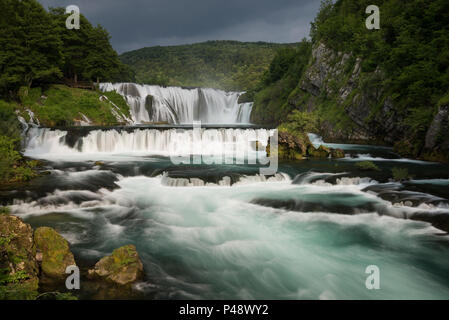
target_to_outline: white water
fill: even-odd
[[[380,162],[384,161],[391,162],[416,163],[414,164],[425,164],[429,165],[433,164],[433,162],[404,158],[400,158],[396,159],[379,157],[374,157],[370,154],[357,154],[356,157],[345,156],[347,157],[338,160],[343,161],[371,161],[376,162],[376,161]]]
[[[258,141],[263,145],[267,145],[272,130],[262,129],[205,129],[185,130],[171,129],[167,130],[145,129],[138,129],[130,132],[113,130],[100,130],[92,131],[86,136],[78,139],[73,148],[66,145],[65,138],[69,134],[65,131],[53,130],[46,128],[30,128],[27,138],[25,155],[33,157],[53,159],[57,158],[72,157],[76,155],[96,155],[95,160],[102,154],[133,154],[175,156],[200,155],[215,157],[218,162],[221,155],[244,159],[264,156],[266,151],[256,151],[254,142]]]
[[[320,146],[325,144],[325,143],[322,138],[322,137],[316,134],[310,133],[308,133],[308,136],[310,141],[314,146],[315,148],[319,148]]]
[[[449,179],[422,179],[420,180],[410,180],[409,183],[416,184],[427,184],[444,186],[448,186],[449,184]]]
[[[102,83],[99,88],[103,91],[115,91],[124,96],[130,108],[130,113],[135,124],[145,123],[166,122],[172,124],[190,124],[194,121],[200,121],[206,124],[248,124],[250,121],[250,115],[252,107],[252,103],[248,103],[238,104],[238,98],[243,93],[231,92],[226,92],[219,90],[207,88],[187,89],[176,87],[163,87],[151,85],[141,85],[130,83]]]
[[[437,230],[425,223],[392,218],[371,213],[350,216],[320,212],[295,212],[256,205],[250,202],[256,197],[270,197],[274,199],[295,198],[299,195],[311,198],[320,196],[324,199],[333,195],[349,194],[358,202],[374,201],[383,202],[372,195],[362,191],[358,181],[348,184],[326,185],[293,185],[287,180],[246,183],[233,187],[225,186],[176,188],[164,184],[164,176],[153,178],[139,176],[119,179],[119,189],[111,191],[104,189],[94,192],[76,190],[58,191],[49,194],[39,202],[18,202],[11,207],[15,214],[32,219],[58,216],[57,229],[86,255],[98,259],[120,245],[135,243],[143,260],[148,280],[137,287],[144,292],[155,293],[155,298],[170,299],[370,299],[436,299],[447,298],[449,294],[447,283],[442,282],[427,268],[443,269],[447,260],[443,252],[431,247],[428,242],[447,242],[447,237],[436,237]],[[381,290],[367,290],[365,268],[372,264],[379,265],[382,273]],[[86,179],[74,173],[69,173],[73,179]],[[78,203],[73,199],[86,198],[84,202]]]
[[[170,299],[368,299],[443,299],[449,297],[449,281],[445,271],[449,262],[446,249],[449,238],[427,223],[407,220],[417,213],[448,214],[449,207],[426,204],[410,207],[410,201],[391,202],[380,198],[380,191],[363,191],[368,187],[376,187],[380,184],[373,179],[360,177],[336,177],[347,173],[323,173],[311,171],[298,176],[297,185],[285,173],[269,177],[257,175],[240,176],[233,184],[226,170],[216,184],[196,177],[174,178],[163,172],[155,177],[144,176],[139,172],[132,177],[125,177],[107,170],[99,170],[100,164],[93,169],[76,172],[53,170],[46,183],[54,188],[36,200],[16,200],[11,207],[13,213],[39,225],[50,224],[68,239],[77,254],[97,260],[121,245],[134,243],[145,266],[146,280],[137,287],[153,298]],[[251,141],[267,142],[271,130],[235,129],[201,129],[196,136],[193,130],[168,130],[140,129],[129,132],[113,130],[91,132],[71,148],[64,143],[68,133],[64,131],[29,128],[26,154],[35,157],[92,160],[122,154],[140,162],[140,155],[163,154],[218,154],[224,150],[230,154],[255,152]],[[373,263],[381,268],[381,290],[367,290],[365,268]],[[103,180],[116,182],[115,189],[107,188]],[[205,148],[198,149],[195,138],[202,138]],[[275,206],[278,201],[295,205],[291,207]],[[86,188],[94,183],[102,188]],[[332,176],[336,183],[327,182]],[[107,165],[124,165],[114,162]]]
[[[223,186],[234,186],[252,184],[256,184],[262,182],[279,182],[290,181],[290,177],[283,173],[278,173],[271,177],[267,177],[263,175],[258,174],[249,176],[247,175],[240,177],[238,181],[233,184],[230,177],[226,176],[221,179],[217,184],[213,183],[209,183],[199,178],[173,178],[169,177],[167,173],[163,173],[161,180],[161,184],[165,186],[176,187],[201,187],[208,186],[206,187]]]
[[[120,109],[117,105],[108,99],[108,97],[103,95],[99,98],[101,102],[102,101],[107,101],[111,104],[112,108],[111,107],[111,112],[114,116],[116,119],[118,123],[125,123],[129,125],[133,124],[133,120],[129,119]]]
[[[81,122],[80,120],[80,125],[83,126],[89,126],[93,123],[92,122],[85,114],[81,113],[80,114],[82,118]]]

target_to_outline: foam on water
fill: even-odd
[[[437,230],[426,223],[381,216],[373,212],[359,215],[344,215],[325,212],[297,212],[252,204],[254,198],[284,199],[313,196],[324,201],[340,194],[352,195],[352,201],[377,203],[391,206],[392,210],[411,210],[415,208],[397,208],[373,194],[363,191],[364,185],[376,182],[358,178],[341,180],[335,184],[316,184],[294,185],[289,178],[279,176],[273,181],[265,181],[259,176],[242,177],[242,184],[202,187],[187,185],[182,188],[169,186],[164,182],[165,176],[153,177],[119,177],[117,189],[85,194],[87,206],[73,199],[79,196],[77,189],[49,194],[42,202],[17,203],[12,207],[13,213],[31,219],[47,219],[54,215],[61,217],[54,225],[63,227],[69,222],[80,223],[94,236],[75,239],[73,249],[87,257],[106,255],[114,248],[129,243],[136,244],[147,274],[148,283],[139,284],[139,289],[155,299],[197,298],[224,299],[348,299],[447,298],[449,294],[449,280],[445,271],[449,262],[449,257],[441,254],[441,246],[449,244],[447,237],[436,237]],[[372,264],[378,265],[382,273],[382,290],[370,291],[365,288],[365,267]]]
[[[387,162],[385,161],[392,162],[414,163],[416,164],[434,164],[434,162],[425,161],[409,159],[407,158],[397,158],[399,159],[392,158],[374,157],[370,154],[357,154],[355,157],[347,156],[344,158],[338,160],[345,161],[370,161],[377,162],[375,161],[383,162]]]

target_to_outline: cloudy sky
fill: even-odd
[[[309,35],[310,24],[319,8],[320,0],[38,0],[45,8],[61,6],[77,5],[82,13],[95,25],[100,24],[109,31],[113,47],[120,53],[148,46],[185,44],[211,40],[267,41],[272,42],[296,42]]]

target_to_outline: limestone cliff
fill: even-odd
[[[435,113],[433,121],[424,127],[418,136],[410,134],[406,119],[410,114],[410,109],[397,107],[394,101],[397,97],[388,90],[388,80],[383,71],[378,66],[374,71],[366,72],[362,68],[363,60],[347,52],[338,52],[330,48],[322,41],[313,46],[308,65],[301,76],[297,86],[290,94],[283,109],[312,113],[316,114],[319,120],[318,131],[327,142],[338,142],[372,144],[380,144],[394,146],[396,151],[406,156],[430,160],[449,161],[448,127],[449,119],[449,103],[440,103],[439,110]],[[253,119],[268,119],[265,124],[279,124],[265,114],[262,118],[258,113],[264,112],[260,105],[255,105]],[[429,112],[436,110],[436,106],[429,106]]]

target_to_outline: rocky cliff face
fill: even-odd
[[[311,95],[308,104],[309,112],[324,102],[319,98],[326,98],[335,104],[334,108],[341,112],[342,116],[347,116],[351,121],[351,126],[341,127],[331,119],[323,121],[321,130],[326,139],[342,141],[356,141],[392,143],[400,136],[401,129],[400,124],[402,116],[396,113],[390,97],[385,97],[383,89],[379,84],[383,79],[383,73],[378,69],[368,75],[362,75],[361,69],[362,59],[353,57],[350,53],[335,52],[327,47],[324,43],[320,43],[312,51],[312,60],[299,85],[302,91]]]
[[[441,107],[427,131],[424,147],[415,145],[415,137],[408,137],[404,120],[407,115],[407,110],[400,110],[395,106],[393,97],[387,95],[384,85],[385,76],[382,71],[378,68],[371,72],[362,72],[363,61],[350,53],[336,52],[328,47],[322,42],[313,47],[311,59],[295,91],[289,98],[288,102],[293,109],[297,109],[301,111],[316,112],[320,114],[320,132],[324,139],[330,142],[350,142],[374,144],[383,144],[395,146],[397,151],[406,155],[432,160],[448,161],[449,141],[443,138],[448,136],[448,130],[449,104]]]
[[[425,145],[423,153],[424,157],[431,160],[442,161],[447,161],[449,157],[449,103],[440,106],[438,111],[433,120],[427,132],[425,141]]]

